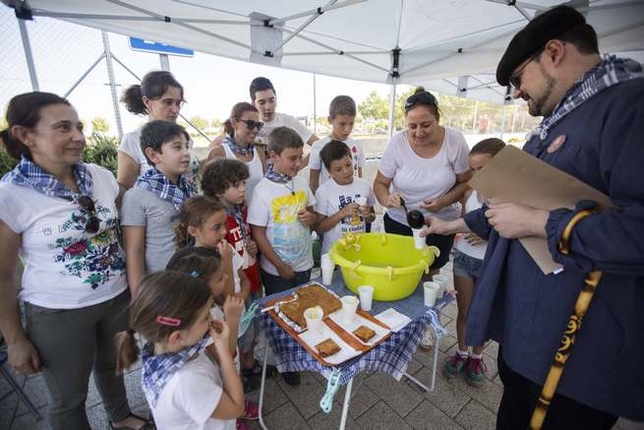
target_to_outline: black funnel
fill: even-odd
[[[410,211],[409,211],[407,215],[407,220],[410,227],[414,229],[419,229],[423,227],[424,225],[424,217],[421,211],[415,209]]]

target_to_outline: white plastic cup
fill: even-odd
[[[447,277],[443,275],[437,274],[432,277],[432,282],[433,282],[437,283],[440,287],[437,298],[441,298],[444,294],[447,286],[448,281]]]
[[[330,285],[333,280],[333,275],[335,267],[335,264],[328,253],[326,253],[321,255],[320,263],[322,274],[322,281],[324,285]]]
[[[428,307],[432,307],[435,305],[438,293],[440,286],[436,283],[431,281],[423,282],[424,296],[424,305]]]
[[[360,206],[365,206],[367,203],[367,198],[365,197],[359,197],[355,199],[355,202]]]
[[[323,309],[319,306],[314,306],[316,307],[309,308],[304,311],[304,315],[307,325],[308,330],[312,333],[321,333],[323,328]]]
[[[364,311],[370,311],[372,308],[372,304],[374,291],[374,287],[369,285],[363,285],[358,287],[359,298],[360,304],[360,308]]]
[[[348,295],[350,296],[345,296],[341,298],[342,306],[342,310],[341,315],[344,323],[350,323],[354,320],[359,302],[355,296]]]
[[[420,234],[424,229],[425,228],[416,229],[412,228],[412,231],[414,239],[414,244],[416,249],[424,249],[426,245],[426,237],[421,237]]]

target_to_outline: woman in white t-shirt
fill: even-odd
[[[159,120],[176,122],[184,101],[183,88],[170,72],[164,71],[154,71],[146,74],[140,84],[130,86],[124,93],[121,98],[128,111],[137,115],[148,115],[148,121]],[[124,135],[117,152],[117,181],[128,189],[133,186],[138,176],[146,172],[150,167],[140,146],[141,126],[133,131]],[[191,155],[189,177],[195,179],[199,171],[200,164],[197,156],[193,149],[193,143],[192,138],[189,143]]]
[[[7,109],[8,128],[0,132],[0,137],[9,154],[20,162],[1,179],[0,188],[0,330],[7,340],[9,363],[17,371],[23,373],[42,372],[49,395],[49,418],[52,429],[89,429],[85,408],[90,373],[93,373],[112,427],[145,428],[147,421],[130,413],[123,378],[115,376],[116,358],[114,335],[127,328],[127,310],[130,299],[125,273],[125,256],[120,244],[117,210],[121,194],[114,176],[104,168],[81,161],[85,140],[77,113],[67,100],[50,93],[33,92],[12,97]],[[16,301],[18,297],[24,304],[26,331],[21,325]],[[20,258],[24,264],[19,295],[15,283]]]
[[[249,168],[249,177],[246,184],[246,191],[248,201],[255,186],[262,178],[266,170],[266,159],[264,151],[259,151],[254,143],[260,130],[265,124],[259,120],[259,114],[256,107],[246,102],[239,102],[233,106],[230,116],[224,123],[225,133],[223,140],[214,146],[208,157],[208,161],[224,158],[229,159],[236,159],[241,161]]]
[[[436,98],[419,86],[414,94],[405,101],[405,116],[406,130],[393,136],[380,161],[378,172],[373,187],[377,199],[386,209],[384,220],[385,230],[390,233],[412,235],[402,204],[403,199],[408,210],[418,209],[426,216],[431,214],[445,220],[455,219],[460,216],[460,202],[467,188],[467,182],[471,176],[468,164],[468,147],[462,134],[455,130],[439,125],[440,113]],[[436,258],[431,268],[433,275],[448,262],[454,236],[427,235],[427,244],[437,246],[440,250],[440,256]]]

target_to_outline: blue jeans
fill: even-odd
[[[458,277],[478,279],[482,268],[483,261],[468,255],[454,248],[453,275]]]
[[[290,280],[286,280],[279,276],[273,275],[261,269],[261,276],[265,291],[267,296],[274,293],[284,291],[310,281],[311,269],[300,272],[294,272],[295,276]]]

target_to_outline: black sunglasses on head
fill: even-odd
[[[408,110],[416,105],[430,105],[437,106],[437,101],[435,97],[430,93],[426,91],[422,91],[424,92],[417,93],[407,98],[405,102],[404,109]]]
[[[238,118],[237,120],[245,123],[247,127],[248,130],[252,130],[256,127],[259,132],[263,127],[264,123],[260,121],[248,120]]]
[[[77,202],[82,209],[90,214],[90,216],[87,220],[84,229],[85,232],[93,234],[99,231],[100,225],[100,219],[96,215],[96,210],[95,205],[93,201],[90,197],[86,195],[81,195],[77,200]]]

